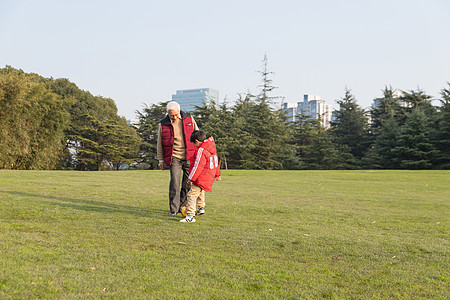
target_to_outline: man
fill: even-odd
[[[181,207],[185,204],[187,193],[190,187],[188,180],[189,159],[194,155],[195,149],[194,143],[190,142],[190,137],[193,131],[199,129],[191,115],[181,110],[180,105],[176,102],[172,101],[167,104],[167,116],[160,121],[158,132],[157,147],[157,158],[159,161],[159,168],[164,171],[164,164],[170,167],[169,201],[170,215],[175,215],[180,212]],[[180,182],[181,172],[183,172],[182,177],[180,189]]]

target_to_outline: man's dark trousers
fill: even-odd
[[[186,204],[187,193],[188,193],[191,186],[187,183],[189,174],[188,172],[189,168],[189,161],[185,160],[181,160],[177,158],[173,157],[172,160],[172,164],[170,167],[170,178],[169,193],[169,197],[170,213],[176,213],[180,212],[181,207]],[[181,185],[180,184],[180,180],[182,174]]]

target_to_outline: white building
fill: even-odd
[[[315,95],[310,95],[306,94],[303,98],[303,102],[299,102],[295,103],[289,102],[282,103],[282,107],[287,113],[288,120],[292,121],[296,121],[296,116],[303,113],[309,116],[313,119],[321,119],[321,125],[326,129],[330,128],[330,124],[332,119],[333,105],[329,104],[319,96]]]

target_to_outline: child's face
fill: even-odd
[[[198,148],[200,146],[202,142],[197,140],[195,140],[194,145],[194,146]]]

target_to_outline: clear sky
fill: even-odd
[[[273,95],[283,96],[287,102],[301,101],[303,94],[319,95],[337,108],[335,101],[343,96],[346,87],[351,89],[361,107],[368,107],[374,98],[382,95],[382,90],[387,84],[398,90],[414,90],[420,88],[437,99],[450,78],[450,0],[444,0],[238,0],[129,0],[125,1],[103,0],[0,0],[0,67],[7,65],[47,77],[66,78],[93,94],[113,98],[121,114],[129,119],[136,119],[135,110],[142,109],[143,103],[150,104],[170,100],[176,90],[207,87],[219,90],[221,100],[226,96],[231,103],[237,99],[239,93],[257,93],[263,56],[267,53],[269,71],[275,72],[271,78],[278,88]]]

